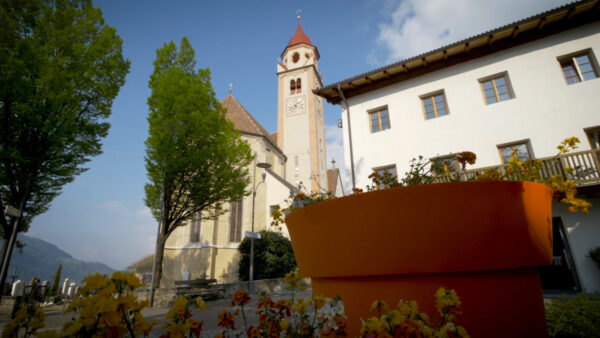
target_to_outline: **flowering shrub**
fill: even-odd
[[[138,301],[133,292],[142,285],[138,278],[132,273],[115,272],[110,278],[98,274],[90,275],[83,280],[84,286],[78,291],[76,296],[65,312],[75,312],[79,314],[78,318],[66,323],[63,327],[63,335],[70,336],[109,336],[113,337],[127,335],[134,337],[141,335],[148,336],[156,321],[148,322],[141,313],[142,309],[148,306],[148,300]]]
[[[375,316],[362,321],[361,337],[469,337],[467,331],[461,326],[456,325],[456,318],[461,312],[459,310],[461,303],[455,291],[439,288],[435,295],[435,299],[436,307],[440,315],[440,320],[438,324],[433,325],[431,319],[427,314],[419,312],[417,303],[413,301],[400,301],[395,309],[390,310],[387,304],[383,301],[374,301],[370,310]]]
[[[565,179],[560,173],[546,178],[541,174],[542,170],[542,161],[534,159],[522,161],[513,150],[513,157],[508,161],[504,174],[497,169],[490,169],[483,173],[477,176],[476,180],[514,180],[535,182],[545,184],[554,190],[554,195],[560,202],[568,205],[568,210],[572,212],[582,211],[587,213],[592,204],[580,198],[576,197],[577,192],[575,182],[569,179]],[[571,137],[562,141],[557,147],[560,152],[555,156],[555,160],[561,154],[577,149],[580,140],[576,137]],[[573,168],[566,168],[567,175],[572,172]]]
[[[259,317],[259,322],[257,326],[249,326],[245,312],[245,307],[251,300],[250,296],[246,291],[238,290],[233,296],[232,306],[240,306],[234,311],[225,310],[220,313],[218,319],[218,326],[224,329],[217,337],[227,337],[240,336],[244,334],[248,337],[278,337],[282,336],[291,337],[340,336],[345,335],[346,317],[344,313],[343,302],[338,298],[332,299],[317,295],[300,298],[296,298],[296,291],[306,289],[298,272],[290,272],[284,278],[292,294],[291,299],[274,300],[265,293],[261,293],[257,306],[257,313]],[[236,327],[235,319],[241,312],[243,320],[243,328]]]
[[[284,218],[292,211],[309,205],[318,203],[327,200],[337,198],[330,192],[317,192],[309,194],[308,195],[303,192],[298,192],[300,193],[290,195],[289,198],[284,201],[288,206],[283,208],[282,209],[280,205],[276,205],[271,213],[273,220],[271,224],[276,230],[281,231],[281,226],[284,222]]]
[[[20,332],[22,332],[24,337],[27,337],[31,335],[35,335],[37,331],[45,326],[45,315],[41,306],[34,302],[27,302],[16,313],[14,318],[4,326],[2,333],[2,337],[18,337]]]
[[[560,174],[553,175],[547,178],[542,175],[543,163],[539,160],[520,160],[515,150],[513,150],[513,156],[507,163],[503,171],[493,168],[486,171],[474,177],[462,177],[462,179],[473,180],[506,180],[535,182],[545,184],[553,189],[555,198],[568,205],[568,210],[572,212],[582,211],[588,213],[591,206],[589,202],[577,197],[576,183]],[[381,190],[395,187],[428,184],[444,181],[460,181],[462,176],[450,169],[452,161],[459,164],[461,170],[465,170],[467,165],[473,165],[476,161],[476,155],[469,151],[463,151],[450,158],[442,159],[426,159],[422,156],[411,159],[409,169],[402,179],[387,172],[381,174],[376,171],[370,174],[371,184],[365,187],[367,191]],[[330,193],[314,193],[309,196],[302,192],[297,194],[293,194],[284,202],[289,205],[283,208],[276,206],[272,213],[273,221],[271,225],[279,229],[284,222],[284,218],[293,210],[329,199],[336,198]],[[562,141],[557,147],[559,151],[555,158],[562,154],[567,153],[577,148],[580,141],[577,137],[571,137]],[[361,193],[365,190],[358,188],[353,188],[353,194]],[[566,174],[573,172],[573,168],[565,168]]]
[[[52,338],[71,336],[97,337],[148,336],[156,321],[148,323],[141,314],[141,310],[148,305],[148,301],[139,301],[131,292],[142,285],[134,274],[116,273],[110,278],[97,274],[88,276],[73,302],[65,312],[79,312],[79,317],[65,324],[61,332],[50,330],[37,333],[38,329],[44,327],[44,313],[40,306],[33,307],[30,314],[25,306],[13,321],[5,325],[2,337],[15,337],[21,328],[25,328],[25,336],[35,334],[39,337]],[[302,291],[306,288],[298,272],[290,272],[283,278],[292,294],[290,299],[274,300],[264,292],[259,295],[256,313],[260,318],[256,326],[249,326],[246,313],[251,297],[245,290],[235,291],[231,305],[236,308],[231,311],[225,310],[218,314],[218,326],[224,330],[214,337],[326,337],[347,336],[344,304],[339,297],[329,298],[318,295],[297,298],[297,291]],[[466,330],[456,324],[456,318],[459,313],[460,301],[454,291],[441,288],[436,293],[436,307],[441,317],[439,325],[433,326],[427,314],[419,313],[416,302],[400,302],[396,309],[390,310],[385,302],[375,301],[370,310],[377,315],[363,322],[361,337],[386,337],[399,336],[422,337],[468,337]],[[168,312],[162,327],[166,332],[160,337],[201,337],[204,322],[194,319],[190,308],[193,303],[189,298],[179,296]],[[199,296],[194,305],[204,311],[207,306]],[[236,325],[236,318],[241,314],[243,322],[241,326]],[[29,320],[28,326],[22,324]]]
[[[163,324],[162,328],[167,330],[166,334],[161,335],[161,338],[180,337],[199,337],[202,331],[203,323],[204,322],[193,319],[190,307],[190,299],[183,296],[179,296],[174,303],[172,307],[167,314],[165,322]],[[203,297],[198,297],[196,303],[196,307],[201,310],[206,310],[206,306],[202,298]]]

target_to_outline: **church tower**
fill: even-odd
[[[308,36],[304,33],[300,23],[300,16],[298,16],[298,23],[296,31],[281,55],[281,59],[277,66],[278,82],[278,122],[277,145],[287,155],[286,174],[286,179],[296,185],[301,183],[305,188],[306,192],[323,192],[327,190],[326,146],[322,98],[313,94],[313,90],[322,87],[321,77],[318,71],[318,61],[320,57],[318,50],[311,42]]]

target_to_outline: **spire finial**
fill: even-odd
[[[232,94],[233,86],[233,84],[231,83],[229,83],[229,94]]]
[[[296,12],[297,16],[298,24],[300,24],[301,18],[301,10],[299,9],[298,8]]]

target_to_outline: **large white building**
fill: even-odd
[[[368,176],[373,170],[394,172],[402,176],[408,169],[410,160],[421,155],[431,159],[438,159],[467,150],[477,154],[477,162],[474,168],[501,166],[515,149],[522,158],[546,159],[557,155],[556,146],[565,138],[576,135],[581,141],[579,152],[544,162],[550,173],[565,173],[564,168],[569,167],[576,169],[569,177],[578,183],[580,193],[594,204],[590,214],[571,214],[558,202],[554,208],[554,231],[555,253],[554,266],[541,269],[544,288],[548,290],[581,290],[591,292],[600,292],[600,270],[587,255],[590,248],[600,245],[600,69],[597,64],[600,53],[600,5],[598,0],[589,0],[569,4],[434,50],[318,89],[317,94],[342,107],[346,168],[350,169],[354,186],[364,188],[369,182]]]

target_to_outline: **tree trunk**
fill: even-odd
[[[2,264],[6,256],[6,254],[8,250],[8,246],[10,235],[11,234],[8,234],[8,238],[5,238],[3,241],[2,247],[0,253],[0,270],[2,265]],[[0,295],[2,295],[3,297],[5,289],[4,288],[4,284],[1,284],[0,287]],[[10,228],[12,228],[12,222],[10,222]]]
[[[160,288],[160,283],[162,276],[162,265],[164,254],[164,249],[166,242],[166,236],[163,234],[159,234],[160,238],[157,241],[157,247],[155,251],[154,263],[155,265],[155,276],[153,276],[153,288]]]
[[[12,230],[17,219],[17,218],[11,216],[8,228],[9,230],[4,232],[4,238],[0,254],[1,261],[0,259],[0,271],[3,265],[5,260],[8,260],[7,265],[6,271],[3,276],[1,271],[0,272],[0,294],[3,295],[4,293],[4,286],[8,272],[7,272],[9,267],[11,256],[10,254],[12,250],[9,250],[10,239],[12,235]]]

